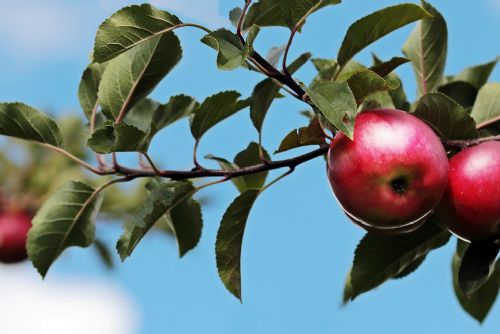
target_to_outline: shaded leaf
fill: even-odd
[[[153,123],[158,130],[166,127],[183,118],[191,116],[199,107],[199,103],[193,98],[189,96],[183,95],[178,95],[171,97],[168,103],[160,105],[155,111],[153,118]]]
[[[191,132],[195,139],[199,139],[212,127],[221,121],[231,116],[246,106],[238,104],[239,93],[235,91],[226,91],[208,97],[195,112],[191,125]]]
[[[254,2],[249,8],[245,17],[243,25],[245,31],[253,25],[256,25],[261,27],[272,26],[287,26],[283,17],[281,10],[281,0],[259,0],[258,2]]]
[[[348,78],[347,82],[355,98],[358,105],[368,96],[375,93],[395,89],[399,87],[399,82],[391,80],[386,80],[374,72],[370,70],[360,70]]]
[[[453,81],[438,87],[438,91],[446,95],[461,105],[465,108],[470,107],[473,105],[478,93],[478,91],[474,86],[467,82],[463,81]]]
[[[235,27],[237,27],[242,13],[242,8],[238,7],[234,8],[229,12],[229,17],[231,24]]]
[[[250,109],[250,113],[253,124],[259,133],[261,132],[265,117],[273,101],[278,95],[280,88],[272,79],[266,79],[257,84],[252,93],[252,103]],[[301,67],[310,59],[311,55],[310,53],[304,53],[288,66],[288,69],[291,74],[295,73]]]
[[[159,10],[149,4],[134,5],[123,8],[115,13],[101,24],[97,32],[94,47],[93,56],[93,60],[100,63],[107,61],[140,44],[164,33],[174,26],[183,23],[175,16],[165,11]],[[169,58],[165,57],[164,60]]]
[[[436,9],[426,2],[422,1],[423,7],[432,14],[432,17],[426,17],[421,20],[408,38],[403,47],[403,52],[407,58],[411,59],[418,85],[418,92],[420,96],[435,91],[442,78],[445,66],[447,51],[447,41],[448,35],[446,21]]]
[[[389,60],[390,61],[380,63],[371,67],[370,70],[375,73],[382,77],[385,77],[395,70],[398,67],[410,61],[409,59],[401,57],[394,57]]]
[[[314,145],[324,145],[325,143],[324,135],[318,118],[314,118],[307,127],[302,127],[298,129],[291,131],[282,141],[279,147],[275,152],[275,154],[299,147],[303,146]]]
[[[241,300],[241,251],[244,233],[250,211],[259,194],[259,190],[248,190],[236,198],[227,209],[223,217],[217,234],[216,247],[216,259],[219,276],[226,287],[234,296]]]
[[[107,268],[109,269],[113,268],[114,265],[113,260],[111,253],[109,249],[104,242],[98,239],[97,238],[94,242],[94,247],[99,257]]]
[[[0,134],[11,137],[48,144],[59,147],[63,147],[63,138],[59,127],[55,121],[43,113],[32,107],[22,103],[0,103]]]
[[[476,292],[472,293],[468,296],[460,289],[458,277],[459,270],[462,260],[461,255],[457,252],[454,256],[452,265],[453,279],[453,283],[455,294],[460,304],[464,310],[474,318],[481,323],[485,320],[487,316],[494,304],[498,295],[499,290],[500,272],[500,267],[497,262],[496,268],[494,273]]]
[[[346,82],[338,82],[330,81],[318,84],[314,91],[307,89],[308,94],[315,105],[328,121],[347,136],[352,139],[354,134],[354,120],[357,110],[357,105],[353,93]],[[345,122],[344,119],[347,115],[347,119]]]
[[[472,110],[471,115],[475,120],[478,124],[479,128],[497,121],[500,120],[500,83],[491,83],[485,85],[480,89]]]
[[[393,279],[400,279],[405,277],[411,274],[416,271],[425,260],[426,259],[426,255],[424,255],[406,266],[399,274],[393,277]]]
[[[115,152],[147,152],[151,139],[151,135],[132,125],[124,123],[115,123],[108,121],[103,128],[96,130],[88,140],[87,144],[91,149],[97,153],[103,154]]]
[[[237,154],[234,159],[234,163],[239,167],[246,167],[262,163],[259,151],[259,146],[257,143],[251,142],[246,149]],[[240,192],[243,192],[250,189],[258,189],[262,188],[267,178],[268,172],[263,172],[256,174],[252,174],[239,177],[245,185],[245,188],[238,188]],[[263,149],[263,157],[269,160],[270,158],[267,152]]]
[[[104,71],[108,63],[93,63],[88,66],[83,73],[79,86],[78,93],[80,104],[85,115],[90,122],[93,111],[98,107],[98,88]]]
[[[192,198],[189,198],[182,201],[170,210],[165,216],[173,234],[175,235],[177,242],[180,257],[183,256],[197,245],[200,239],[203,225],[202,215],[200,203]]]
[[[186,181],[178,182],[177,181],[163,182],[153,179],[146,184],[149,193],[142,204],[133,215],[124,225],[124,231],[117,243],[117,249],[122,261],[131,255],[134,249],[150,229],[165,215],[171,212],[172,209],[190,197],[194,192],[194,188],[191,182]],[[180,245],[178,249],[183,249]]]
[[[499,242],[487,241],[485,242],[471,243],[464,254],[458,272],[458,281],[460,289],[468,296],[478,291],[493,273],[496,258],[499,252],[500,247]]]
[[[420,6],[413,4],[401,4],[382,9],[362,18],[351,25],[348,30],[341,45],[337,58],[339,65],[343,66],[356,54],[367,46],[384,36],[401,27],[418,20],[429,17],[429,13]]]
[[[500,58],[499,56],[493,61],[487,63],[469,67],[465,69],[453,78],[453,81],[464,81],[469,83],[477,89],[480,89],[483,85],[487,83],[489,77]]]
[[[130,109],[142,99],[146,97],[156,86],[175,66],[180,60],[182,56],[182,51],[179,40],[173,33],[167,33],[153,37],[110,61],[105,69],[99,86],[98,99],[101,106],[103,114],[109,119],[113,120],[125,116],[126,112]]]
[[[394,236],[378,235],[369,233],[361,240],[356,249],[352,268],[348,278],[349,286],[345,300],[352,300],[363,293],[372,290],[389,279],[396,277],[407,270],[409,266],[413,266],[416,261],[427,254],[432,250],[440,247],[446,244],[450,237],[450,233],[429,221],[416,231],[410,233]]]
[[[470,139],[476,137],[476,125],[473,118],[457,103],[441,93],[431,93],[420,98],[413,114],[426,122],[442,137],[448,139]]]
[[[80,182],[71,181],[66,183],[47,200],[38,211],[32,222],[33,226],[28,234],[27,245],[28,256],[39,273],[44,277],[52,264],[66,248],[74,246],[83,247],[88,247],[94,242],[95,234],[95,220],[103,199],[102,193],[97,193],[92,187]]]

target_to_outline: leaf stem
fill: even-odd
[[[499,121],[500,121],[500,116],[498,116],[496,117],[491,119],[477,124],[476,129],[478,130],[493,124]]]
[[[73,155],[69,152],[59,147],[50,144],[44,143],[40,143],[40,146],[41,145],[64,155],[88,170],[98,175],[109,175],[113,174],[113,171],[101,169],[102,168],[97,168],[93,166],[79,158]]]
[[[247,0],[245,3],[244,7],[240,16],[237,27],[237,34],[241,41],[244,43],[244,39],[241,32],[242,28],[242,25],[244,21],[245,15],[250,4],[251,4],[252,0]]]

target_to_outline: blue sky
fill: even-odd
[[[125,291],[138,313],[140,334],[173,333],[368,333],[400,334],[437,333],[444,330],[458,334],[500,332],[499,307],[498,303],[482,327],[463,313],[453,294],[450,270],[455,241],[433,253],[416,273],[402,280],[390,282],[345,307],[340,306],[343,283],[356,245],[363,233],[343,216],[332,195],[326,180],[324,160],[317,159],[298,168],[294,174],[268,190],[258,200],[252,211],[245,236],[242,265],[244,304],[240,303],[228,293],[218,279],[215,263],[214,244],[218,224],[226,207],[237,194],[230,183],[201,193],[211,201],[203,211],[205,227],[200,245],[182,259],[178,259],[174,242],[163,235],[151,235],[143,241],[131,258],[111,272],[105,270],[91,250],[71,249],[57,262],[44,284],[50,284],[62,279],[101,281]],[[0,5],[0,101],[22,101],[37,107],[57,110],[58,114],[80,113],[76,94],[80,76],[87,63],[96,30],[100,22],[128,1],[106,0],[69,1],[57,0],[21,0]],[[449,39],[447,74],[456,73],[464,67],[489,61],[500,54],[500,0],[486,0],[473,2],[434,0],[432,4],[440,10],[448,21]],[[179,33],[184,51],[184,59],[152,95],[160,101],[167,101],[172,94],[185,93],[200,99],[222,90],[235,89],[247,97],[261,77],[247,71],[220,72],[216,70],[214,52],[199,42],[201,31],[188,29]],[[345,0],[343,4],[326,9],[314,15],[293,44],[290,59],[305,51],[312,51],[315,57],[334,58],[347,28],[353,21],[382,7],[398,3],[392,0],[368,1]],[[231,158],[257,136],[245,111],[214,128],[204,139],[200,147],[200,156],[210,153]],[[193,141],[185,122],[170,127],[155,140],[151,154],[163,168],[185,168],[190,166]],[[172,10],[185,20],[205,23],[213,27],[226,24],[225,12],[244,1],[214,0],[154,0],[155,5]],[[296,113],[305,107],[292,99],[283,99],[274,103],[264,128],[264,145],[272,152],[289,130],[304,124],[304,119]],[[356,59],[369,64],[372,51],[384,60],[401,54],[401,47],[413,26],[398,31],[370,47]],[[264,54],[271,46],[285,44],[288,31],[278,28],[263,31],[255,44]],[[120,233],[120,225],[101,222],[97,228],[111,247]],[[415,85],[410,66],[406,64],[398,71],[411,98],[415,96]],[[307,65],[296,76],[306,83],[314,76],[313,66]],[[500,81],[500,72],[498,67],[490,80]]]

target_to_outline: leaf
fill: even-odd
[[[0,103],[0,135],[3,135],[36,142],[43,143],[59,147],[63,147],[63,138],[59,127],[55,121],[43,113],[32,107],[24,104],[15,102],[17,103]]]
[[[94,247],[99,257],[107,268],[109,269],[113,268],[114,264],[113,262],[113,258],[110,251],[104,242],[98,239],[95,239],[94,243]]]
[[[152,120],[154,125],[159,130],[166,127],[183,118],[188,117],[194,114],[195,110],[199,108],[199,103],[193,98],[189,96],[183,95],[178,95],[171,97],[168,103],[161,105],[156,109]]]
[[[378,108],[389,108],[394,110],[395,106],[392,99],[390,94],[386,91],[380,91],[382,92],[377,92],[372,94],[365,98],[365,99],[361,106],[362,111],[367,110]]]
[[[472,110],[471,115],[474,118],[478,125],[478,127],[482,127],[490,124],[500,120],[500,83],[491,83],[485,85],[480,89]]]
[[[192,198],[189,198],[180,202],[176,206],[172,208],[170,212],[165,215],[168,223],[176,238],[180,257],[184,256],[187,252],[196,247],[201,237],[202,225],[202,215],[200,203]]]
[[[339,51],[337,59],[340,66],[344,66],[357,53],[369,45],[382,37],[399,28],[413,22],[424,18],[429,17],[429,13],[420,6],[413,4],[402,4],[382,9],[360,19],[350,26],[345,36]]]
[[[228,171],[232,171],[240,167],[235,164],[230,162],[226,159],[209,154],[204,157],[208,159],[212,160],[217,161],[221,169]],[[235,177],[237,178],[232,178],[231,181],[236,187],[240,192],[244,192],[247,188],[247,186],[245,180],[241,177]]]
[[[326,6],[339,4],[342,0],[281,0],[281,11],[285,22],[288,27],[292,30],[300,21],[304,19],[309,15],[318,10]]]
[[[245,17],[243,25],[244,30],[246,30],[252,26],[255,25],[262,27],[271,26],[287,26],[283,17],[281,10],[281,0],[259,0],[258,2],[254,2],[249,8]]]
[[[473,294],[481,288],[493,273],[495,269],[495,261],[500,249],[499,242],[487,241],[485,242],[471,243],[466,250],[461,262],[458,273],[458,280],[459,286],[466,296]]]
[[[194,192],[194,188],[191,182],[184,181],[182,182],[173,181],[167,182],[161,182],[154,179],[146,184],[149,193],[142,204],[128,221],[124,225],[124,232],[117,243],[117,249],[122,261],[131,255],[135,248],[145,235],[155,224],[161,218],[182,202],[188,199]],[[179,249],[185,250],[186,249],[179,244]]]
[[[470,139],[476,137],[476,125],[473,118],[457,103],[441,93],[430,93],[420,98],[413,114],[426,122],[442,137],[448,139]]]
[[[378,64],[371,67],[370,70],[375,73],[384,78],[392,72],[398,67],[410,61],[409,59],[401,57],[394,57],[389,60],[389,61]]]
[[[104,71],[108,63],[93,63],[88,66],[83,73],[79,86],[78,93],[80,104],[85,115],[90,122],[92,115],[94,110],[98,107],[98,88]]]
[[[500,58],[498,57],[492,61],[487,63],[466,68],[452,79],[454,81],[464,81],[469,83],[477,89],[479,90],[483,85],[487,83],[489,77]]]
[[[459,270],[462,259],[460,255],[456,253],[453,258],[452,266],[453,278],[453,283],[455,294],[460,304],[464,310],[480,323],[483,323],[494,304],[498,295],[499,289],[500,271],[500,267],[497,262],[496,270],[493,275],[475,292],[467,296],[462,291],[459,286],[458,275]]]
[[[426,255],[424,255],[406,266],[404,270],[402,271],[397,275],[392,278],[395,279],[400,279],[405,277],[411,274],[416,271],[425,260],[426,259]]]
[[[212,127],[221,121],[231,116],[244,107],[246,107],[238,104],[239,93],[235,91],[225,91],[208,97],[195,112],[191,125],[191,132],[195,139],[198,140]]]
[[[99,87],[98,98],[103,114],[109,119],[114,120],[119,117],[123,118],[128,110],[129,110],[142,99],[146,97],[156,86],[175,66],[180,60],[182,56],[182,51],[179,40],[172,32],[167,34],[159,35],[151,38],[132,49],[111,60],[104,71]]]
[[[366,97],[377,92],[387,91],[398,88],[399,82],[391,80],[386,80],[374,72],[370,70],[359,70],[359,72],[354,74],[347,79],[347,82],[355,98],[357,105],[361,104]]]
[[[88,140],[87,144],[95,153],[105,154],[115,152],[147,152],[150,142],[152,138],[151,135],[136,127],[125,123],[115,123],[107,121],[104,128],[96,130]]]
[[[271,79],[265,79],[255,86],[252,95],[252,103],[250,109],[250,113],[253,124],[259,133],[261,132],[266,115],[272,103],[279,93],[280,87]],[[288,71],[292,74],[302,67],[311,57],[311,53],[304,53],[288,66]]]
[[[314,145],[324,145],[325,143],[324,135],[320,124],[318,118],[314,118],[307,127],[302,127],[298,129],[291,131],[282,141],[279,147],[275,152],[275,154],[299,147],[303,146]]]
[[[315,90],[316,87],[319,83],[327,81],[331,81],[336,78],[341,78],[347,74],[351,75],[352,73],[367,69],[364,65],[353,60],[350,61],[341,69],[339,74],[337,76],[337,73],[339,66],[336,60],[332,59],[312,59],[313,64],[318,71],[318,74],[313,80],[309,87],[311,90]]]
[[[432,14],[432,17],[423,18],[418,24],[405,43],[403,47],[403,52],[407,58],[411,59],[418,85],[418,92],[420,96],[435,91],[442,78],[445,66],[447,50],[447,28],[446,21],[438,11],[425,1],[422,1],[423,7]]]
[[[330,81],[318,84],[314,91],[307,89],[307,93],[315,105],[328,121],[333,124],[336,128],[347,136],[352,139],[354,135],[354,120],[357,110],[357,105],[353,93],[346,82],[338,82]],[[347,115],[347,120],[345,123],[344,119]]]
[[[356,249],[352,268],[348,279],[349,285],[349,289],[346,293],[345,300],[353,300],[358,296],[377,287],[389,279],[396,277],[407,270],[410,266],[414,266],[415,261],[427,255],[430,251],[445,245],[448,241],[450,236],[449,232],[445,231],[440,227],[431,222],[428,222],[416,231],[410,233],[394,236],[378,235],[369,233],[361,240]]]
[[[286,44],[285,46],[277,47],[272,47],[269,51],[266,57],[267,62],[273,66],[274,67],[276,67],[283,54],[286,49]]]
[[[467,82],[463,81],[452,81],[452,82],[442,85],[438,87],[438,91],[446,95],[458,103],[465,108],[470,107],[473,105],[479,91],[471,84]]]
[[[219,276],[226,287],[231,293],[241,301],[242,300],[241,291],[241,251],[244,233],[250,211],[259,194],[259,190],[248,190],[237,197],[231,204],[226,211],[223,217],[217,234],[216,245],[216,259]]]
[[[260,29],[258,26],[255,25],[250,28],[245,45],[236,34],[226,29],[220,29],[209,33],[202,38],[201,41],[218,52],[217,63],[218,68],[222,70],[233,70],[241,66],[246,61],[247,57],[252,50],[254,40],[257,36]]]
[[[27,245],[28,256],[43,278],[52,264],[66,248],[74,246],[87,247],[94,243],[95,233],[95,220],[103,199],[103,195],[86,184],[79,182],[70,181],[66,183],[47,200],[38,211],[32,222],[33,226],[28,234]]]
[[[259,146],[257,143],[251,142],[246,149],[237,154],[234,159],[234,163],[239,167],[246,167],[262,163],[259,151]],[[246,186],[243,188],[239,188],[240,193],[250,189],[260,189],[264,184],[268,174],[268,172],[263,172],[256,174],[252,174],[239,177]],[[263,149],[263,157],[269,160],[270,158],[267,152]]]
[[[174,26],[182,23],[176,16],[164,11],[159,10],[148,4],[139,5],[134,5],[123,8],[115,13],[101,24],[97,32],[94,46],[93,57],[94,61],[101,63],[114,58],[128,50],[142,43],[166,33]],[[166,56],[163,60],[169,59]]]
[[[238,7],[236,7],[231,10],[229,14],[229,18],[231,23],[234,27],[237,27],[242,13],[242,8]]]

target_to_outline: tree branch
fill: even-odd
[[[500,141],[500,135],[495,136],[485,137],[475,139],[467,140],[450,140],[442,139],[442,141],[443,145],[447,148],[456,149],[461,149],[461,150],[466,148],[472,146],[485,142],[492,141]]]

